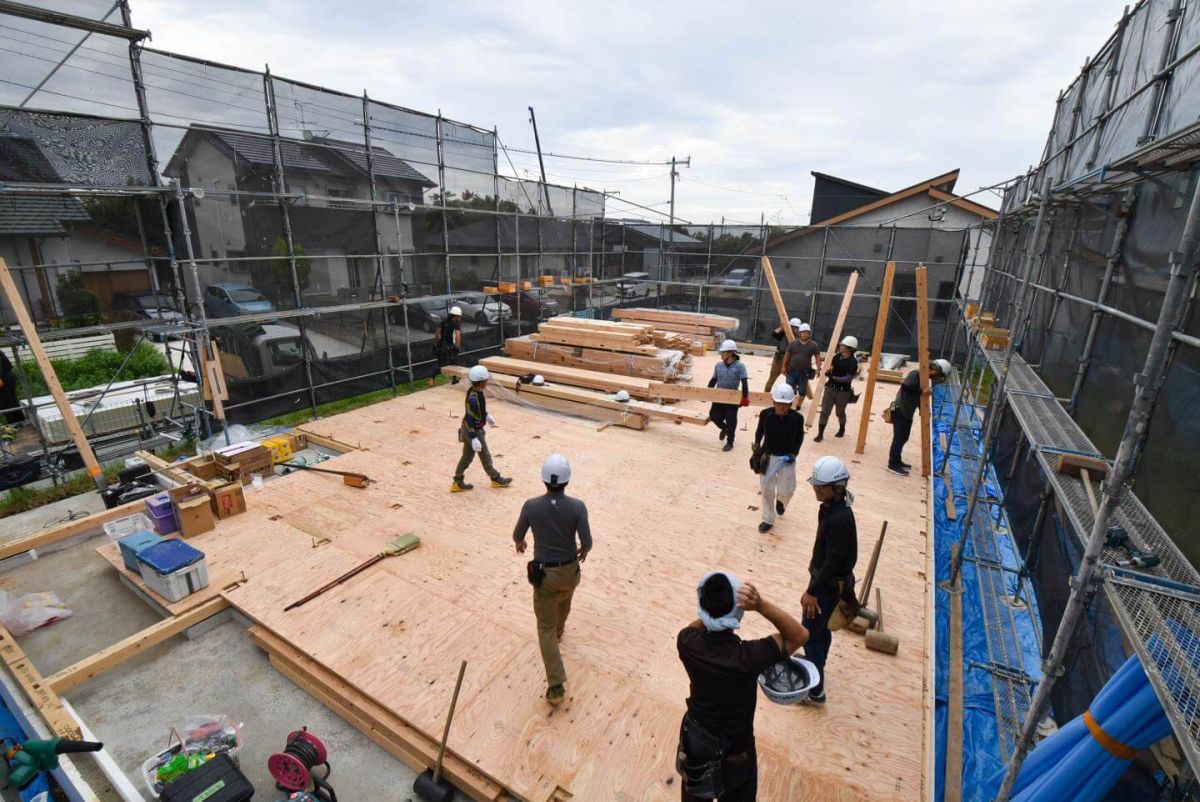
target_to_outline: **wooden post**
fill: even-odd
[[[0,286],[7,297],[39,368],[88,471],[99,490],[107,490],[107,485],[103,471],[82,430],[41,342],[34,324],[13,281],[5,260],[0,257]]]
[[[775,307],[780,318],[782,329],[787,340],[790,344],[794,339],[794,334],[789,323],[789,318],[768,257],[764,255],[761,259],[761,266],[768,283]]]
[[[853,272],[850,276],[834,326],[824,362],[825,370],[830,369],[835,356],[855,290],[859,273]],[[815,383],[813,399],[806,422],[806,427],[811,429],[821,402],[823,387],[825,382],[824,371],[818,373]]]
[[[952,587],[948,589],[951,607],[949,637],[950,645],[948,695],[946,754],[944,773],[945,802],[959,802],[962,798],[962,766],[964,731],[963,639],[962,626],[962,587]],[[952,549],[957,552],[957,544]]]
[[[930,380],[928,375],[929,357],[929,331],[928,308],[927,269],[922,262],[916,269],[916,285],[918,328],[918,364],[921,392],[920,406],[921,422],[921,462],[922,476],[929,476],[931,472],[931,430],[932,426],[931,415]]]
[[[862,413],[855,451],[856,455],[864,453],[867,434],[872,406],[874,390],[879,367],[890,303],[890,298],[895,272],[895,261],[889,261],[886,266],[870,359],[867,381],[862,400]]]

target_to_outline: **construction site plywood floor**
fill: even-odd
[[[451,495],[448,487],[460,449],[454,434],[464,405],[462,388],[444,386],[309,424],[306,429],[357,447],[324,467],[365,472],[378,481],[365,489],[346,488],[335,476],[296,472],[247,495],[249,511],[190,541],[208,554],[211,588],[170,607],[176,613],[222,591],[241,611],[428,735],[439,737],[460,660],[469,661],[448,748],[523,800],[666,800],[680,795],[673,754],[689,683],[675,651],[676,633],[696,616],[694,587],[701,575],[719,567],[756,583],[763,595],[799,615],[819,507],[803,480],[786,514],[766,536],[758,532],[760,497],[757,478],[747,467],[756,410],[743,409],[735,451],[722,453],[715,429],[655,422],[644,431],[627,430],[496,400],[488,407],[500,424],[488,434],[496,465],[515,482],[507,489],[492,489],[476,462],[467,474],[477,489]],[[875,583],[883,591],[887,629],[902,641],[897,657],[867,651],[858,635],[836,632],[827,668],[827,704],[823,707],[779,707],[760,698],[756,727],[762,800],[920,799],[926,737],[926,479],[891,475],[885,469],[890,430],[879,417],[894,395],[894,385],[879,385],[866,455],[852,454],[860,407],[852,407],[847,436],[813,444],[811,430],[797,462],[800,477],[821,454],[838,454],[851,464],[862,574],[884,519],[890,524]],[[522,501],[543,491],[538,474],[541,461],[555,450],[570,456],[574,472],[569,492],[587,502],[596,545],[586,562],[562,645],[568,676],[566,705],[548,707],[524,555],[515,554],[510,535]],[[289,613],[282,608],[381,549],[387,541],[410,530],[421,536],[419,550],[390,559]],[[770,360],[747,356],[754,389],[761,389]],[[746,638],[770,634],[764,619],[749,613],[741,631]],[[712,357],[697,359],[695,384],[706,383]],[[919,465],[919,436],[915,430],[908,460]]]

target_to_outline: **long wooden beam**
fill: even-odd
[[[79,726],[62,705],[57,694],[46,682],[38,670],[19,647],[11,633],[4,627],[0,625],[0,657],[22,688],[27,698],[37,709],[53,732],[60,737],[77,740],[81,738]]]
[[[794,339],[794,334],[789,323],[789,318],[769,259],[765,254],[761,258],[761,267],[767,280],[774,304],[779,317],[783,333],[790,344]]]
[[[55,693],[62,694],[136,655],[206,620],[228,608],[231,604],[224,597],[218,596],[177,616],[171,617],[138,632],[46,678],[45,682]]]
[[[921,426],[921,464],[922,476],[929,476],[931,472],[931,434],[932,424],[931,415],[930,380],[928,375],[929,357],[929,333],[927,267],[922,263],[916,267],[916,284],[918,331],[918,366],[921,392],[920,404]]]
[[[837,352],[838,346],[856,287],[859,273],[856,271],[851,273],[847,285],[835,323],[824,361],[825,370],[830,370],[832,366],[832,361]],[[816,377],[813,392],[813,398],[806,421],[806,427],[810,429],[813,425],[822,402],[822,397],[825,380],[824,370]]]
[[[29,315],[22,298],[13,280],[5,260],[0,257],[0,285],[16,317],[46,384],[71,434],[73,441],[90,475],[100,491],[107,489],[107,483],[100,465],[72,409],[55,371],[42,344],[35,325]]]
[[[145,499],[139,499],[70,522],[58,527],[14,540],[0,546],[0,560],[4,559],[44,546],[61,541],[99,529],[103,524],[145,509]]]
[[[862,412],[856,445],[855,453],[860,455],[864,453],[872,406],[874,390],[882,352],[884,345],[884,340],[896,265],[895,261],[889,261],[886,265],[869,364],[868,374],[862,400]]]
[[[741,399],[741,389],[723,389],[692,385],[661,382],[653,382],[648,392],[648,397],[666,400],[697,400],[709,403],[739,404]],[[769,406],[773,404],[770,393],[753,391],[749,394],[750,406]]]

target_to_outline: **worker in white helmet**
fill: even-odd
[[[783,515],[796,489],[795,461],[803,441],[804,433],[804,422],[802,416],[792,407],[796,394],[789,385],[783,384],[772,389],[773,405],[763,410],[759,415],[754,441],[754,451],[764,449],[769,458],[765,470],[760,476],[762,521],[759,526],[759,533],[766,533],[773,527],[777,515]]]
[[[473,489],[473,485],[465,481],[465,472],[477,453],[485,471],[491,479],[493,488],[507,487],[513,481],[503,476],[494,466],[486,438],[485,426],[497,426],[495,419],[487,412],[485,391],[490,375],[485,366],[477,365],[470,369],[468,376],[471,386],[466,393],[465,404],[465,414],[459,429],[458,438],[462,445],[462,453],[452,481],[451,492],[459,492]]]
[[[913,369],[905,376],[890,409],[891,424],[893,428],[893,436],[889,454],[888,470],[898,475],[907,476],[912,466],[902,460],[903,449],[909,438],[915,414],[919,408],[922,395],[920,384],[919,369]],[[952,368],[950,362],[944,359],[936,359],[928,363],[928,374],[931,385],[944,382]],[[926,396],[931,394],[931,388],[923,392]],[[927,420],[924,425],[930,425]]]
[[[771,335],[777,342],[776,350],[773,357],[767,382],[764,388],[764,392],[770,392],[779,376],[783,374],[786,351],[790,342],[786,335],[784,327],[781,325],[773,330]],[[793,317],[789,320],[788,325],[792,330],[793,339],[795,339],[802,324],[801,319]]]
[[[854,354],[859,344],[854,336],[846,336],[841,341],[829,367],[825,372],[827,379],[822,396],[818,432],[813,442],[821,442],[824,438],[824,432],[831,413],[836,407],[839,428],[834,437],[842,438],[845,434],[846,418],[845,407],[856,399],[852,384],[859,371],[859,364]]]
[[[581,567],[593,545],[586,506],[581,500],[567,496],[564,491],[573,474],[567,457],[556,453],[546,458],[540,474],[546,488],[546,494],[526,500],[512,534],[516,552],[522,555],[526,550],[526,535],[532,527],[534,543],[534,557],[527,565],[527,578],[533,586],[533,600],[539,643],[547,680],[546,700],[553,706],[564,702],[566,673],[561,654],[560,645],[571,606],[573,594],[581,579]]]
[[[807,703],[825,704],[826,661],[832,639],[828,621],[842,595],[853,594],[854,586],[853,572],[857,559],[857,538],[855,518],[851,509],[852,497],[846,488],[851,475],[842,460],[833,456],[823,456],[814,461],[809,481],[820,505],[817,528],[809,568],[809,581],[801,600],[804,617],[802,623],[809,633],[804,656],[819,668],[820,681],[810,692]]]
[[[734,390],[741,389],[740,403],[713,403],[710,409],[709,420],[715,423],[719,430],[719,439],[725,441],[724,451],[732,451],[737,428],[739,407],[749,405],[748,374],[745,365],[741,362],[736,343],[730,339],[726,339],[719,346],[720,361],[715,365],[713,375],[707,387],[725,390]]]
[[[443,366],[457,364],[458,356],[462,349],[462,333],[461,329],[462,311],[460,307],[456,305],[450,308],[446,317],[435,329],[433,343],[439,375]],[[456,376],[452,383],[459,381]],[[430,379],[431,386],[434,380]]]
[[[809,381],[816,376],[816,371],[821,370],[823,361],[820,345],[812,339],[810,324],[803,324],[798,329],[797,338],[789,345],[785,354],[784,373],[787,382],[797,393],[797,403],[809,394]]]

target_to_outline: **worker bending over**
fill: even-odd
[[[677,634],[677,650],[690,681],[687,709],[681,725],[676,767],[682,777],[681,799],[685,802],[754,802],[757,790],[757,759],[754,735],[754,720],[758,693],[757,676],[768,667],[788,657],[805,643],[809,635],[797,619],[761,596],[755,587],[724,571],[703,576],[697,588],[698,618]],[[743,640],[735,633],[746,610],[759,612],[778,632],[757,640]]]
[[[787,385],[780,385],[772,390],[773,406],[760,411],[754,442],[754,449],[764,448],[769,456],[765,471],[760,477],[762,520],[759,526],[760,533],[765,533],[772,528],[777,515],[783,515],[796,487],[795,460],[803,441],[804,433],[804,421],[800,413],[792,408],[796,393]]]
[[[920,385],[919,369],[914,369],[905,376],[901,383],[895,399],[890,408],[891,421],[893,436],[889,454],[888,471],[903,476],[907,476],[912,466],[902,460],[903,449],[909,438],[914,417],[920,405],[920,400],[923,394],[931,394],[931,388],[922,392]],[[928,364],[928,375],[931,383],[942,383],[948,375],[952,366],[946,359],[937,359]]]
[[[433,340],[436,362],[438,366],[439,374],[444,366],[457,364],[457,358],[462,349],[462,336],[461,325],[462,311],[459,306],[452,306],[449,311],[446,319],[435,328]],[[453,383],[457,383],[458,379],[454,377]],[[433,379],[429,382],[432,386]]]
[[[768,379],[763,392],[771,392],[776,380],[783,372],[786,353],[789,343],[783,325],[773,330],[771,335],[778,343],[773,357]],[[792,329],[794,338],[803,322],[798,318],[791,318],[788,324]]]
[[[808,396],[808,383],[822,367],[823,360],[820,347],[812,338],[810,324],[801,324],[797,330],[797,338],[788,346],[785,356],[784,370],[787,383],[795,390],[798,400]]]
[[[560,454],[551,454],[544,463],[540,472],[547,492],[524,503],[513,533],[516,552],[522,555],[526,550],[525,534],[533,528],[534,558],[527,565],[527,577],[533,588],[533,601],[540,650],[544,664],[548,687],[544,698],[553,706],[564,702],[566,674],[559,646],[571,607],[573,594],[581,579],[581,564],[593,546],[586,507],[583,502],[564,493],[571,476],[571,469],[567,458]]]
[[[483,365],[475,365],[467,374],[472,386],[467,391],[465,399],[465,413],[458,432],[458,438],[462,445],[462,453],[452,481],[451,492],[459,492],[473,489],[473,485],[465,481],[465,472],[477,454],[494,488],[506,487],[512,483],[511,478],[503,477],[493,464],[485,433],[485,426],[497,426],[496,421],[487,411],[485,391],[490,374]]]
[[[852,383],[858,374],[859,366],[855,354],[858,344],[857,338],[847,335],[841,342],[829,368],[825,373],[827,378],[822,397],[818,433],[813,442],[821,442],[831,412],[836,408],[839,427],[834,437],[842,438],[845,434],[846,418],[846,407],[854,398]]]
[[[820,505],[817,528],[809,570],[810,580],[801,600],[804,615],[803,624],[810,634],[805,647],[805,657],[819,669],[820,681],[810,692],[806,701],[815,704],[825,704],[825,666],[832,638],[828,623],[839,598],[844,594],[853,594],[854,582],[853,570],[857,560],[857,539],[855,519],[851,507],[852,497],[846,490],[850,475],[844,463],[835,456],[823,456],[814,462],[809,482]]]
[[[708,387],[729,390],[741,389],[740,404],[724,403],[712,403],[708,419],[715,423],[719,430],[719,439],[726,442],[723,451],[732,451],[737,426],[739,406],[749,406],[748,374],[745,365],[741,362],[736,343],[730,339],[725,339],[719,347],[720,360],[715,366]]]

